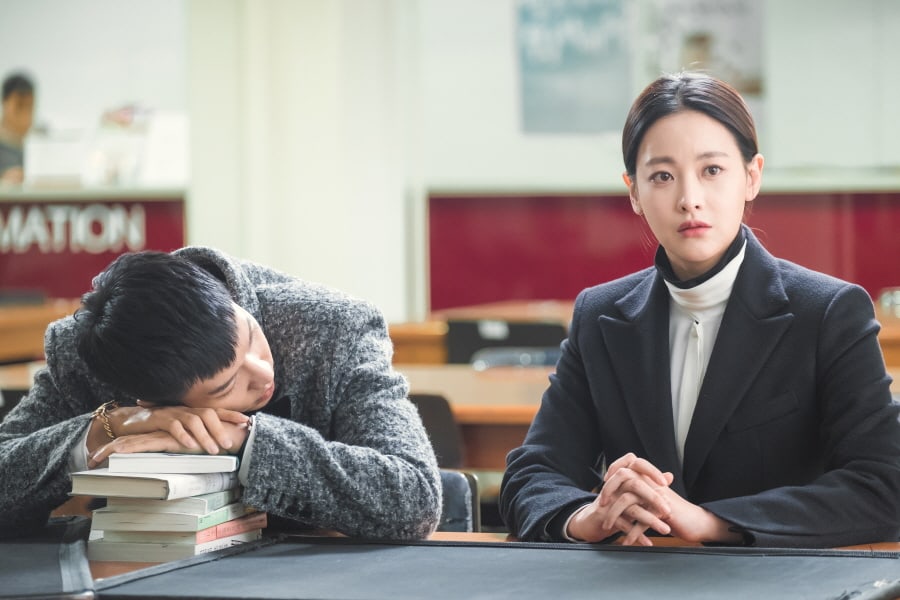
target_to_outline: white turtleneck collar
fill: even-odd
[[[666,280],[665,283],[673,300],[687,312],[694,314],[699,313],[717,306],[724,306],[730,296],[734,282],[745,255],[746,240],[737,255],[730,261],[716,274],[709,279],[694,287],[685,289],[679,288]]]
[[[670,303],[669,326],[670,378],[674,429],[679,463],[683,464],[685,445],[693,415],[726,306],[739,270],[745,256],[746,244],[745,240],[736,255],[716,273],[701,283],[689,288],[680,288],[668,281],[665,283],[674,302]]]

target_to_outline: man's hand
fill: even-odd
[[[112,452],[126,452],[159,451],[218,454],[239,449],[247,435],[248,416],[236,411],[209,408],[195,409],[182,406],[156,406],[141,401],[137,407],[125,406],[107,412],[110,426],[117,439],[109,441],[100,423],[93,420],[88,438],[88,446],[92,463],[99,464]]]
[[[90,456],[88,464],[89,470],[98,467],[113,453],[160,452],[195,453],[199,454],[204,452],[196,447],[192,448],[184,446],[169,433],[162,431],[122,436],[103,445]],[[249,433],[246,424],[223,423],[223,427],[237,444],[230,449],[232,453],[238,451]],[[213,454],[230,452],[221,451]]]

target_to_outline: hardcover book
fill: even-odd
[[[181,513],[129,511],[112,511],[102,508],[93,511],[91,528],[95,530],[146,531],[169,531],[194,532],[214,526],[239,517],[255,511],[256,510],[237,501],[204,515]]]
[[[261,538],[261,530],[253,530],[199,544],[182,544],[139,542],[118,542],[101,539],[90,540],[87,545],[88,560],[105,561],[150,562],[162,562],[187,558],[193,556],[226,548],[238,544],[254,541]]]
[[[164,474],[114,473],[105,468],[72,473],[72,495],[115,496],[137,498],[164,499],[184,498],[239,487],[237,472],[223,473]]]
[[[201,473],[228,472],[237,471],[239,464],[238,456],[224,454],[220,455],[173,453],[148,452],[146,453],[114,453],[109,456],[108,468],[110,472],[119,473]]]

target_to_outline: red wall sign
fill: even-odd
[[[633,213],[625,195],[470,195],[431,194],[428,209],[430,309],[434,310],[506,300],[554,299],[573,300],[581,289],[651,266],[657,244],[648,227]],[[747,221],[765,247],[777,256],[864,286],[874,300],[883,288],[900,285],[900,192],[824,192],[820,193],[763,193],[756,201]]]
[[[0,291],[35,291],[50,297],[75,298],[89,290],[92,278],[117,256],[125,252],[149,249],[170,251],[185,245],[184,199],[123,199],[109,198],[95,201],[73,200],[28,200],[0,203]]]

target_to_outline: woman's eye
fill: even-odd
[[[672,175],[666,172],[658,172],[651,175],[650,180],[652,182],[662,183],[667,182],[672,180]]]
[[[718,166],[713,165],[706,168],[707,173],[710,175],[716,175],[720,173],[722,169]]]

